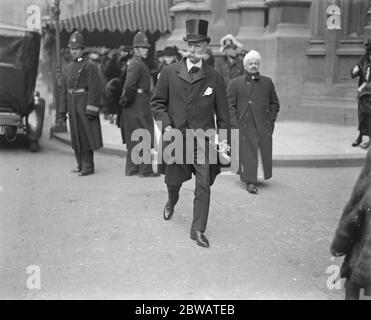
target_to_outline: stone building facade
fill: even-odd
[[[353,125],[357,123],[356,81],[350,79],[350,69],[364,52],[363,42],[371,37],[371,0],[189,0],[174,0],[171,12],[174,27],[170,36],[158,46],[178,44],[182,48],[185,29],[185,20],[191,18],[203,18],[210,21],[209,33],[212,39],[210,44],[216,53],[218,52],[219,40],[224,34],[231,33],[243,43],[245,49],[256,49],[262,53],[263,58],[261,72],[273,78],[281,101],[281,118],[309,120],[349,125]]]

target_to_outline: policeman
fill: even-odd
[[[66,120],[67,111],[70,125],[71,143],[77,162],[77,168],[70,171],[80,174],[78,176],[86,176],[94,173],[94,168],[93,151],[97,150],[103,146],[101,128],[99,116],[99,104],[101,96],[101,90],[99,74],[97,68],[88,58],[87,54],[84,53],[85,44],[84,39],[81,33],[77,31],[71,35],[68,46],[72,57],[72,61],[68,65],[63,75],[61,105],[59,115],[62,119]]]
[[[133,153],[135,145],[139,142],[131,139],[133,132],[138,129],[145,129],[149,133],[151,140],[151,145],[153,148],[154,124],[150,107],[151,87],[151,77],[149,69],[144,61],[148,56],[150,45],[147,38],[144,33],[138,31],[133,40],[133,46],[134,55],[128,66],[126,79],[120,99],[120,103],[123,107],[121,125],[124,129],[125,133],[127,149],[127,153],[125,173],[127,176],[138,175],[141,177],[154,177],[159,175],[153,172],[151,163],[137,163],[135,159],[139,159],[139,154]]]

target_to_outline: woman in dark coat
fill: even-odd
[[[337,256],[345,255],[344,261],[341,268],[341,278],[346,278],[345,287],[345,298],[351,300],[360,298],[360,289],[364,288],[364,295],[371,296],[371,177],[371,152],[369,149],[366,159],[364,167],[355,185],[350,199],[345,207],[331,246],[331,251],[332,255]]]
[[[357,138],[352,144],[353,147],[360,145],[362,142],[363,135],[371,137],[371,104],[369,100],[370,94],[365,94],[365,86],[370,80],[369,74],[367,74],[367,70],[371,64],[371,41],[369,40],[365,44],[366,49],[366,53],[362,56],[357,64],[351,71],[351,78],[359,77],[358,88],[359,97],[358,104],[358,116],[359,124],[358,128],[359,132],[359,136]],[[371,142],[367,142],[363,144],[362,143],[361,147],[368,148]]]
[[[231,80],[227,89],[230,112],[231,123],[233,128],[239,128],[239,169],[240,179],[247,184],[247,191],[256,195],[257,191],[256,185],[257,181],[258,163],[259,153],[260,151],[264,174],[264,178],[269,179],[272,175],[272,136],[274,128],[274,124],[279,110],[279,101],[272,80],[259,74],[259,65],[261,57],[257,51],[251,50],[244,59],[245,74],[236,78]]]

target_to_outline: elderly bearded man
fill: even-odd
[[[207,35],[208,21],[200,19],[186,20],[186,29],[187,33],[184,39],[187,48],[186,56],[183,60],[165,67],[160,74],[151,103],[155,120],[162,121],[162,127],[169,135],[177,129],[185,137],[189,128],[195,130],[201,129],[205,132],[210,129],[216,129],[214,124],[220,129],[230,132],[230,123],[225,86],[222,76],[215,70],[201,60],[211,39]],[[165,174],[165,180],[168,190],[168,200],[163,211],[164,220],[168,220],[173,216],[175,206],[179,198],[179,191],[183,182],[191,179],[193,173],[196,178],[195,194],[193,210],[193,220],[190,232],[191,239],[196,241],[199,246],[209,247],[208,239],[204,235],[208,218],[210,199],[210,188],[220,170],[220,166],[209,161],[209,144],[207,140],[203,149],[197,142],[192,150],[187,149],[186,156],[194,157],[199,152],[204,152],[204,163],[195,162],[191,163],[187,162],[167,164]]]
[[[262,166],[264,171],[264,178],[269,179],[272,175],[272,136],[274,128],[274,124],[279,110],[279,101],[272,80],[259,74],[261,56],[255,49],[246,54],[243,61],[245,70],[245,74],[230,81],[227,91],[230,111],[231,123],[233,128],[239,128],[239,169],[240,179],[247,184],[247,191],[255,195],[258,191],[256,186],[257,180],[258,167]]]

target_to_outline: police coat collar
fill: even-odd
[[[77,62],[81,62],[87,58],[88,57],[88,53],[84,51],[83,51],[80,56],[76,59],[73,59],[73,61]]]

